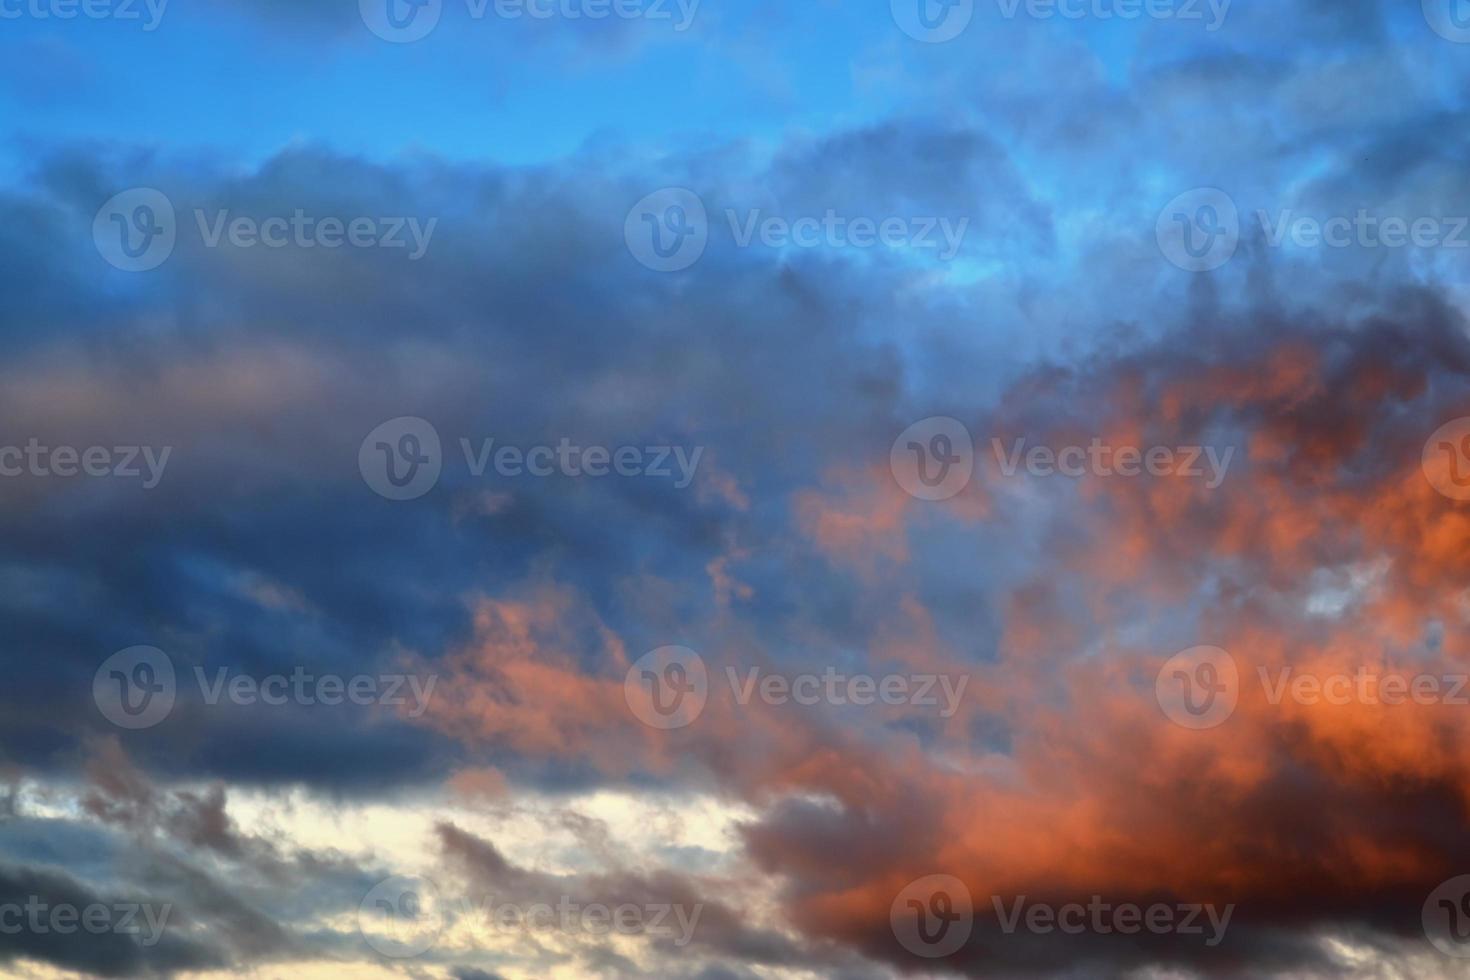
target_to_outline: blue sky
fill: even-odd
[[[955,111],[945,98],[926,106],[913,90],[960,71],[1026,72],[1028,41],[1073,48],[1080,57],[1064,71],[1047,72],[1047,83],[1064,99],[1082,77],[1126,91],[1136,73],[1162,61],[1246,53],[1264,60],[1291,60],[1322,41],[1288,16],[1271,31],[1208,31],[1204,23],[1049,19],[1006,18],[998,2],[981,3],[967,33],[945,44],[917,46],[856,5],[819,3],[790,8],[766,4],[702,5],[683,33],[670,21],[617,23],[613,32],[566,19],[543,22],[470,17],[465,4],[449,4],[440,27],[419,43],[391,45],[371,35],[348,5],[309,4],[283,16],[284,5],[215,3],[167,5],[157,30],[146,32],[141,21],[49,21],[26,18],[6,23],[10,56],[3,95],[8,129],[15,138],[103,139],[197,151],[201,146],[254,161],[298,141],[324,141],[345,152],[384,157],[415,151],[520,164],[563,158],[593,139],[610,138],[659,147],[700,139],[778,139],[785,133],[864,123],[896,112]],[[1415,11],[1385,12],[1382,27],[1404,38],[1403,52],[1444,53]],[[1231,10],[1237,21],[1265,20],[1259,11]]]

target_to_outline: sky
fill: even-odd
[[[0,977],[810,980],[921,977],[1454,978],[1470,959],[1470,289],[1470,7],[1459,0],[807,0],[0,0],[0,607],[7,683],[0,685]]]

